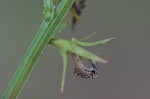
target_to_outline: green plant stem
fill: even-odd
[[[38,59],[42,52],[44,48],[47,44],[50,39],[54,34],[54,33],[59,26],[61,22],[64,18],[69,10],[74,1],[75,0],[62,0],[60,4],[58,6],[56,10],[56,16],[55,14],[54,19],[49,22],[47,22],[43,21],[43,22],[40,29],[39,30],[36,35],[28,49],[17,70],[14,75],[9,84],[8,87],[5,92],[2,98],[3,99],[16,99],[21,91],[21,90],[23,87],[33,68]]]

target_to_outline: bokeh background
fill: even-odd
[[[110,62],[106,65],[98,63],[100,72],[98,79],[82,79],[73,74],[74,69],[75,65],[70,57],[69,57],[66,80],[64,91],[61,95],[60,88],[62,69],[62,59],[59,54],[57,49],[54,46],[48,45],[45,50],[44,53],[38,61],[35,67],[23,89],[18,99],[150,99],[150,31],[150,0],[88,0],[86,3],[87,6],[82,15],[81,20],[77,25],[74,31],[71,30],[69,26],[62,32],[57,35],[59,37],[70,39],[73,37],[78,38],[78,39],[97,31],[97,35],[89,41],[93,41],[105,38],[112,37],[118,37],[117,39],[110,42],[102,46],[99,46],[87,48],[89,50],[108,60]],[[0,0],[0,96],[2,95],[17,67],[41,24],[43,19],[43,0]]]

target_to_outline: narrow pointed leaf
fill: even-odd
[[[65,81],[66,72],[67,68],[67,55],[66,50],[62,49],[60,49],[60,52],[63,59],[63,71],[62,75],[61,88],[61,92],[63,92]]]
[[[94,46],[104,44],[111,40],[116,39],[114,38],[110,38],[101,40],[94,42],[83,42],[79,41],[74,38],[72,38],[72,41],[76,43],[81,46]]]

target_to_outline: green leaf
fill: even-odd
[[[63,92],[65,81],[66,72],[67,68],[67,54],[66,50],[62,49],[60,49],[60,52],[63,59],[63,71],[62,75],[61,88],[61,92]]]
[[[82,42],[78,40],[77,40],[74,38],[72,38],[72,41],[76,43],[81,46],[94,46],[104,44],[111,40],[116,39],[114,38],[110,38],[101,40],[94,42]]]

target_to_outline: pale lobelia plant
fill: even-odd
[[[59,49],[59,51],[63,59],[63,70],[62,79],[61,88],[61,92],[63,92],[63,89],[65,81],[65,77],[67,65],[67,57],[68,55],[72,56],[74,61],[76,65],[75,71],[73,72],[77,73],[77,75],[82,77],[83,78],[96,78],[97,74],[97,72],[96,68],[88,68],[83,64],[82,59],[88,59],[91,63],[93,67],[94,65],[95,60],[96,62],[107,63],[107,60],[104,59],[99,57],[93,53],[88,51],[83,48],[82,49],[82,45],[83,47],[87,46],[86,47],[94,46],[98,45],[103,44],[111,40],[116,39],[114,38],[110,38],[102,40],[101,40],[94,42],[83,42],[83,40],[85,40],[89,38],[91,36],[88,36],[80,40],[78,40],[74,38],[73,38],[70,40],[63,39],[59,38],[52,38],[49,42],[49,44],[52,44],[58,47]],[[96,66],[96,63],[95,64]]]

